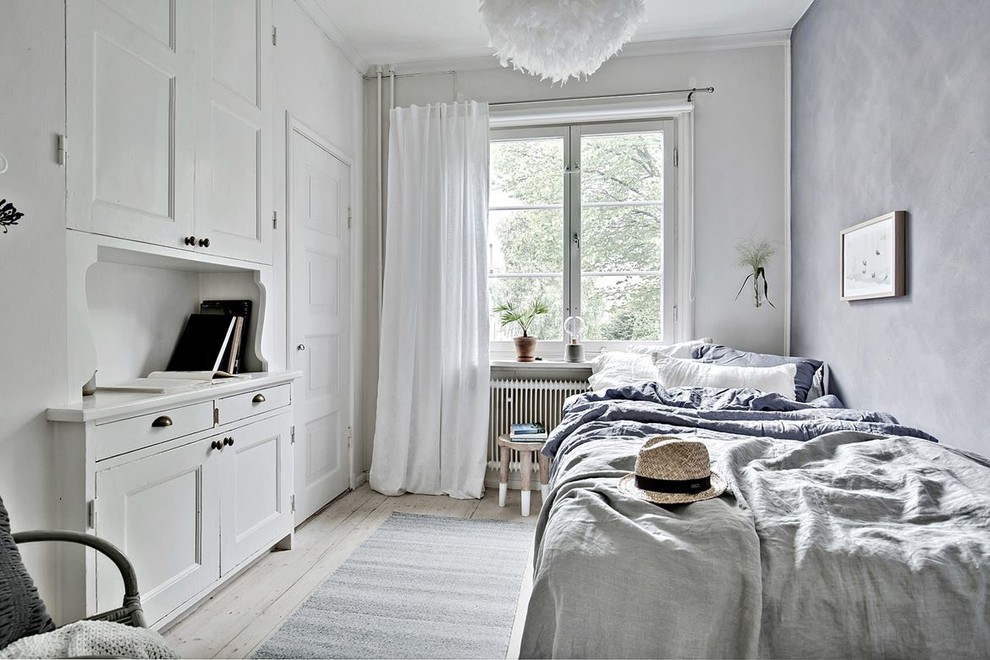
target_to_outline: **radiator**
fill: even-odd
[[[548,432],[558,425],[562,418],[563,403],[568,396],[587,391],[589,383],[585,380],[566,381],[562,380],[491,380],[490,385],[490,415],[488,453],[488,468],[497,469],[499,465],[499,450],[497,439],[500,434],[508,434],[512,423],[539,422],[545,426]],[[510,470],[518,472],[520,468],[518,452],[513,450],[510,459]],[[537,461],[533,461],[533,470],[538,469]]]

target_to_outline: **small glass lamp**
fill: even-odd
[[[571,316],[564,321],[563,328],[567,337],[567,342],[565,345],[565,361],[576,363],[584,362],[584,348],[581,342],[581,335],[584,323],[582,318],[578,316]]]

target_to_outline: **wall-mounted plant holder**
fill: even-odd
[[[18,220],[24,216],[23,212],[19,212],[13,203],[9,203],[6,199],[0,199],[0,227],[4,234],[8,233],[8,227],[13,226],[18,224]]]

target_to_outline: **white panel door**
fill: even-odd
[[[189,0],[76,0],[66,3],[67,131],[67,227],[169,246],[184,247],[182,237],[191,229],[193,215],[195,90],[192,31],[194,3]]]
[[[227,433],[219,439],[223,445],[224,487],[221,497],[221,576],[237,566],[259,549],[269,547],[292,531],[293,521],[290,503],[292,480],[291,423],[288,415],[281,415]]]
[[[195,235],[197,249],[208,253],[271,264],[273,227],[272,205],[271,40],[272,21],[271,0],[204,0],[197,5],[198,41],[203,56],[198,58]]]
[[[211,438],[99,472],[96,477],[97,513],[96,534],[118,546],[135,566],[144,609],[150,625],[216,581],[221,573],[219,552],[221,452],[211,448]],[[97,565],[97,607],[99,612],[120,607],[124,592],[119,572],[109,561],[101,558]]]
[[[311,139],[294,130],[291,136],[291,150],[289,222],[291,328],[293,368],[304,373],[296,391],[296,432],[295,467],[296,523],[299,524],[349,487],[350,462],[348,444],[350,418],[349,248],[350,167]]]

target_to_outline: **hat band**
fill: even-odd
[[[637,488],[648,491],[666,493],[685,493],[687,494],[705,491],[711,488],[711,480],[710,476],[699,479],[683,480],[668,480],[651,478],[635,474],[635,483]]]

